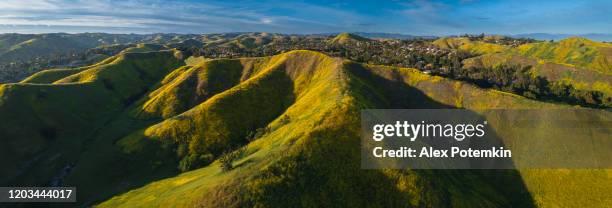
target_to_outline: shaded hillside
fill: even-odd
[[[560,204],[602,206],[611,204],[604,198],[612,185],[605,175],[610,173],[605,170],[481,171],[467,170],[362,170],[360,166],[360,110],[370,108],[465,108],[473,110],[495,108],[564,108],[568,106],[537,102],[512,94],[478,88],[472,85],[422,73],[415,69],[367,65],[330,57],[314,51],[293,51],[270,57],[208,60],[192,65],[181,63],[179,50],[141,53],[124,53],[97,65],[70,71],[52,71],[42,72],[21,83],[0,86],[0,119],[16,121],[0,127],[2,168],[0,185],[13,184],[37,185],[56,184],[79,187],[78,202],[85,205],[101,203],[101,207],[167,206],[238,207],[267,206],[278,207],[325,206],[490,207],[554,207]]]
[[[105,152],[113,157],[112,146],[105,148],[97,142],[96,138],[102,134],[102,139],[113,139],[107,135],[121,132],[120,128],[129,128],[128,124],[115,128],[110,128],[105,131],[100,130],[118,117],[126,107],[132,104],[167,73],[181,64],[180,60],[176,59],[174,50],[148,53],[125,53],[94,66],[68,71],[55,70],[42,72],[26,80],[22,83],[0,85],[0,118],[11,120],[0,125],[0,141],[2,148],[0,163],[5,167],[0,173],[0,184],[24,184],[46,186],[63,183],[66,178],[62,173],[62,169],[72,167],[79,161],[104,168],[103,162],[93,157],[83,157],[82,153],[89,149]],[[91,181],[94,174],[85,179]]]

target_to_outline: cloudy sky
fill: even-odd
[[[0,0],[0,33],[91,32],[130,33],[204,33],[257,31],[287,33],[322,33],[350,31],[400,33],[418,35],[444,35],[468,33],[510,34],[533,33],[566,33],[573,34],[596,33],[612,33],[612,1],[606,0],[579,1],[549,0],[398,0],[360,1],[299,1],[277,0],[243,1],[213,1],[177,0],[171,1],[147,0]]]

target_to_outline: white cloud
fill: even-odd
[[[87,1],[81,0],[74,1],[62,0],[23,1],[15,0],[9,0],[0,4],[0,24],[9,25],[35,25],[68,26],[109,27],[154,28],[190,26],[197,27],[249,24],[272,24],[272,19],[245,9],[228,7],[201,3],[170,1],[148,1],[136,0],[120,1],[98,0]]]
[[[263,18],[262,17],[261,22],[265,24],[269,24],[273,23],[273,20],[270,18]]]
[[[57,5],[50,1],[43,0],[39,1],[35,0],[3,0],[1,4],[0,5],[0,10],[21,10],[26,8],[30,10],[42,10],[55,9]]]
[[[125,1],[107,0],[6,0],[0,4],[0,25],[16,25],[33,26],[40,25],[85,27],[144,28],[148,31],[167,32],[221,32],[244,31],[259,31],[282,32],[287,31],[300,32],[335,31],[344,30],[360,23],[364,18],[354,13],[345,11],[341,9],[299,2],[288,2],[271,0],[270,4],[263,4],[259,2],[241,2],[240,4],[224,2],[192,2],[149,0],[129,0]],[[269,10],[273,9],[268,5],[275,5],[274,8],[292,13],[291,15],[277,14],[270,14]],[[320,22],[322,16],[332,21]]]

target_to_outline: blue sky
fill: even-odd
[[[172,1],[150,0],[2,0],[0,4],[0,33],[89,32],[132,33],[198,33],[243,32],[254,31],[304,34],[308,33],[349,32],[375,32],[398,33],[418,35],[448,35],[468,33],[506,34],[543,33],[582,34],[587,33],[612,33],[612,1],[606,0],[581,1],[517,0],[417,0],[361,1],[291,1],[271,0],[249,1],[212,1],[178,0]]]

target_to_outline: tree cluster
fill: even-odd
[[[531,65],[526,67],[507,65],[502,65],[492,68],[484,68],[472,67],[460,70],[455,70],[445,75],[455,79],[468,81],[482,87],[489,88],[494,88],[503,91],[510,92],[534,99],[545,100],[598,108],[612,107],[612,101],[610,97],[604,97],[603,93],[597,91],[581,90],[574,88],[571,84],[560,82],[550,82],[544,77],[532,75]]]

